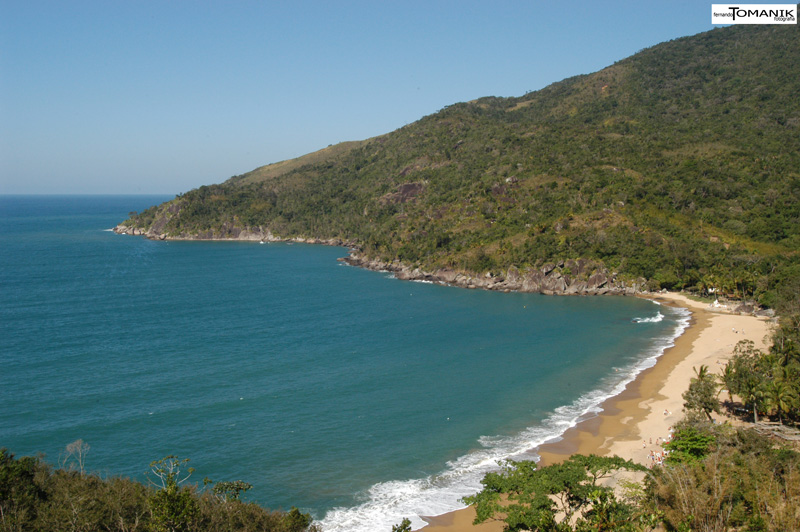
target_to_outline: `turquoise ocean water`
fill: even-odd
[[[614,394],[657,357],[688,324],[687,313],[631,297],[549,297],[531,294],[483,292],[392,279],[391,275],[346,266],[335,259],[347,255],[344,248],[304,245],[231,242],[154,242],[109,231],[130,212],[170,199],[162,196],[1,196],[0,211],[0,444],[19,456],[42,452],[55,464],[66,445],[80,437],[91,446],[86,462],[90,471],[144,479],[149,463],[170,453],[189,458],[197,471],[191,480],[246,480],[255,486],[245,497],[272,508],[296,506],[315,515],[326,531],[388,530],[405,516],[421,526],[420,515],[437,515],[460,507],[459,499],[478,490],[481,476],[508,456],[531,457],[526,451],[597,411],[597,404]]]

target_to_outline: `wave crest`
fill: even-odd
[[[656,316],[652,317],[644,318],[635,317],[632,321],[636,323],[655,323],[660,322],[664,319],[664,315],[658,312]]]

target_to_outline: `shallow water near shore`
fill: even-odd
[[[195,480],[245,480],[254,486],[245,498],[273,508],[297,506],[321,520],[325,531],[388,530],[405,516],[421,527],[420,515],[437,515],[459,507],[458,499],[479,489],[479,479],[501,459],[516,455],[564,431],[651,363],[687,323],[686,312],[633,297],[549,297],[532,294],[484,292],[395,280],[390,275],[346,266],[335,259],[347,255],[342,247],[234,242],[155,242],[107,231],[132,212],[170,198],[136,196],[40,197],[0,196],[0,324],[1,395],[0,443],[18,456],[42,452],[55,464],[65,446],[79,437],[92,446],[86,461],[89,470],[144,479],[149,462],[169,454],[191,458]]]

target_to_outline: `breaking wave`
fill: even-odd
[[[652,317],[644,318],[635,317],[632,321],[636,323],[656,323],[660,322],[664,319],[664,315],[658,312],[656,316]]]

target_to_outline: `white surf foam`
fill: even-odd
[[[512,436],[485,436],[478,439],[481,448],[448,463],[444,471],[426,478],[384,482],[374,485],[361,495],[364,501],[355,507],[333,509],[319,522],[324,532],[372,532],[376,530],[389,530],[405,518],[410,518],[414,530],[426,525],[421,516],[435,516],[464,508],[461,498],[477,493],[482,488],[480,481],[487,472],[499,470],[499,464],[508,459],[538,459],[534,449],[545,442],[559,438],[565,431],[583,420],[594,416],[602,410],[601,405],[605,400],[618,394],[645,369],[652,367],[665,350],[673,345],[676,338],[682,334],[688,325],[690,313],[684,309],[674,309],[678,313],[676,326],[670,334],[657,342],[638,362],[611,375],[601,387],[585,394],[569,405],[560,407],[539,424]],[[665,317],[660,313],[651,321],[661,321]]]
[[[664,319],[664,315],[658,312],[656,316],[652,317],[643,318],[635,317],[632,321],[636,323],[655,323],[660,322]]]

